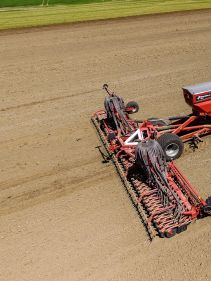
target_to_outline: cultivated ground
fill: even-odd
[[[138,117],[161,116],[188,113],[189,109],[184,102],[180,88],[184,85],[211,80],[211,11],[145,17],[138,19],[82,24],[71,26],[23,31],[16,33],[0,33],[0,53],[1,67],[0,80],[1,90],[0,121],[0,167],[1,171],[0,192],[0,281],[81,281],[169,280],[203,281],[210,280],[211,217],[191,224],[187,231],[169,240],[156,238],[150,245],[144,229],[126,193],[111,164],[102,164],[100,155],[95,147],[99,142],[89,120],[91,113],[102,106],[104,94],[100,89],[102,84],[106,82],[127,100],[134,99],[142,105]],[[211,157],[211,141],[208,137],[194,154],[187,146],[184,155],[177,163],[204,198],[211,193],[210,161]]]

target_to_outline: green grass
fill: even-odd
[[[41,5],[43,1],[43,0],[0,0],[0,8],[9,7],[13,7],[28,6],[32,6]],[[62,4],[84,4],[95,3],[106,2],[113,1],[111,0],[49,0],[49,5]],[[45,4],[47,0],[44,0],[44,1]]]
[[[188,10],[207,8],[211,8],[211,0],[204,1],[198,0],[141,0],[137,1],[129,0],[118,0],[90,3],[81,5],[84,1],[78,0],[80,1],[74,1],[74,5],[54,5],[46,7],[37,6],[27,7],[22,7],[4,8],[0,9],[0,29],[4,29],[13,28],[35,26],[54,24],[92,20],[113,18],[148,14],[159,13]],[[10,2],[13,0],[0,0],[1,1]],[[26,2],[26,0],[19,0],[20,3]]]

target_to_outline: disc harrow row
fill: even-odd
[[[139,201],[139,195],[136,190],[135,185],[133,181],[130,182],[125,175],[125,171],[127,167],[125,166],[123,161],[119,161],[116,157],[114,153],[109,150],[109,144],[104,134],[101,130],[97,121],[96,118],[92,117],[91,120],[95,127],[98,133],[98,135],[100,139],[106,150],[108,157],[113,163],[115,167],[117,172],[121,179],[128,194],[142,221],[143,225],[144,225],[150,240],[152,240],[156,236],[156,232],[154,228],[151,223],[148,223],[148,219],[145,211],[142,204]],[[144,187],[145,185],[146,184],[140,182]]]

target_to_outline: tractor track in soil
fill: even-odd
[[[161,117],[187,113],[191,110],[184,102],[181,90],[182,86],[211,80],[211,10],[194,12],[142,17],[125,20],[99,22],[40,29],[23,30],[0,33],[0,56],[1,64],[0,83],[1,87],[0,126],[0,255],[0,280],[80,281],[157,280],[210,280],[211,218],[200,220],[190,226],[187,231],[169,240],[156,238],[150,244],[145,230],[124,189],[111,163],[104,164],[96,147],[99,143],[96,133],[89,121],[93,111],[102,108],[104,95],[100,88],[105,81],[127,100],[136,100],[141,106],[141,111],[135,116],[140,119],[157,116]],[[186,144],[184,155],[176,163],[198,191],[201,196],[205,198],[211,193],[210,161],[211,157],[211,139],[207,136],[194,153]]]

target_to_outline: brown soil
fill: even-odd
[[[190,109],[184,102],[181,91],[181,86],[211,80],[211,11],[203,11],[193,13],[141,18],[66,26],[58,28],[22,31],[17,34],[2,33],[0,37],[0,58],[1,64],[0,83],[1,87],[0,124],[0,167],[1,171],[0,192],[0,281],[84,281],[135,280],[139,281],[164,280],[210,280],[211,218],[196,221],[183,233],[169,240],[156,238],[150,245],[145,231],[112,165],[101,163],[101,158],[95,146],[99,143],[95,132],[89,121],[93,111],[102,108],[104,95],[100,88],[105,81],[127,100],[136,100],[141,104],[142,111],[136,116],[140,118],[188,113]],[[195,153],[186,146],[185,154],[177,163],[202,196],[206,197],[210,194],[211,178],[210,173],[211,141],[208,136]]]

